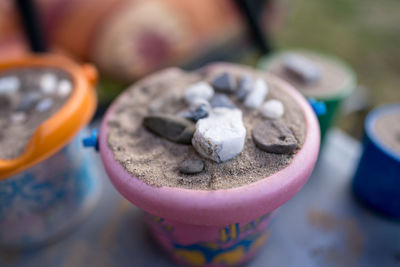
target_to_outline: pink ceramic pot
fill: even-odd
[[[280,80],[281,87],[295,98],[303,110],[307,131],[305,142],[302,148],[296,155],[289,166],[269,177],[245,186],[223,190],[195,190],[167,187],[153,187],[130,175],[114,157],[107,144],[107,122],[114,110],[113,104],[108,110],[102,124],[99,139],[99,146],[102,159],[106,170],[115,188],[127,199],[135,205],[147,212],[147,222],[151,231],[155,238],[171,255],[175,261],[183,265],[200,266],[229,266],[242,264],[252,258],[259,247],[263,244],[267,237],[266,227],[273,211],[277,209],[295,195],[306,182],[312,171],[319,151],[320,135],[318,123],[313,111],[305,99],[296,90],[286,83]]]

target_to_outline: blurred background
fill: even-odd
[[[347,61],[357,74],[359,87],[343,107],[342,117],[337,122],[341,128],[358,139],[361,135],[364,117],[371,108],[384,103],[400,101],[400,2],[396,0],[330,0],[326,1],[310,0],[248,0],[251,12],[258,22],[268,46],[266,50],[261,49],[252,35],[244,16],[238,9],[237,1],[229,0],[145,0],[35,0],[38,10],[45,38],[50,50],[65,53],[81,61],[94,62],[100,71],[99,95],[100,99],[100,113],[121,90],[144,75],[166,66],[177,65],[189,69],[195,68],[209,61],[226,60],[254,65],[262,54],[271,50],[298,48],[304,48],[337,56]],[[0,5],[0,59],[21,55],[29,50],[14,1],[1,0]]]

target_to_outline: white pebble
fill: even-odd
[[[207,158],[220,163],[234,158],[243,150],[246,134],[246,129],[244,126],[242,119],[242,113],[240,109],[219,108],[215,108],[207,118],[201,119],[196,123],[196,129],[192,141],[193,146],[198,153]]]
[[[197,100],[196,99],[200,98],[202,99],[209,100],[213,97],[214,93],[214,89],[206,82],[198,82],[186,88],[184,93],[184,97],[187,103],[190,104]]]
[[[277,119],[283,116],[284,112],[284,106],[281,101],[273,99],[266,102],[262,105],[261,110],[262,115],[266,118],[273,119]]]
[[[26,114],[23,112],[15,112],[17,113],[13,113],[10,117],[10,120],[14,123],[20,123],[25,121],[26,119]]]
[[[303,56],[296,54],[289,54],[284,60],[284,66],[287,70],[295,75],[299,78],[304,82],[308,83],[317,81],[320,77],[321,75],[320,70],[316,65],[316,64],[307,58]]]
[[[0,78],[0,94],[10,94],[15,92],[18,90],[19,90],[20,85],[20,81],[17,77],[11,76],[6,77]]]
[[[48,73],[47,73],[43,75],[40,80],[40,87],[43,93],[48,94],[52,94],[56,92],[57,82],[57,78],[54,74]]]
[[[259,78],[254,82],[254,86],[252,89],[247,95],[244,102],[244,105],[249,108],[259,108],[262,104],[268,93],[268,88],[266,83],[263,79]]]
[[[61,80],[58,85],[58,94],[59,96],[64,97],[68,96],[72,90],[72,85],[70,81],[66,80]]]
[[[205,99],[201,98],[196,98],[190,103],[190,107],[197,107],[201,105],[205,105],[209,108],[211,108],[210,102]]]
[[[36,110],[40,112],[44,112],[51,108],[53,104],[53,100],[49,98],[48,98],[41,100],[36,106]]]

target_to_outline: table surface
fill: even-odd
[[[321,152],[321,156],[309,181],[295,197],[279,209],[269,228],[270,234],[268,241],[256,258],[248,264],[249,267],[268,266],[384,266],[400,266],[400,223],[381,216],[367,209],[352,196],[350,182],[361,151],[360,144],[339,130],[333,130],[329,135]],[[140,211],[121,197],[110,184],[98,158],[103,186],[102,197],[92,214],[73,232],[52,244],[38,250],[23,252],[0,251],[0,266],[61,266],[65,267],[98,266],[174,266],[163,252],[149,239]]]

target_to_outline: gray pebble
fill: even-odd
[[[11,104],[11,99],[6,95],[0,95],[0,111],[3,110],[5,110],[9,108]]]
[[[147,116],[143,120],[143,125],[150,131],[162,137],[174,142],[179,143],[186,144],[190,144],[195,130],[195,124],[183,118],[177,116],[166,114],[156,114]]]
[[[207,117],[209,113],[210,107],[204,104],[200,104],[199,106],[195,107],[189,109],[191,114],[191,120],[195,122],[196,122],[200,119]]]
[[[200,119],[204,118],[208,116],[211,109],[211,107],[207,100],[201,99],[197,99],[190,105],[189,109],[186,109],[177,113],[177,116],[180,117],[196,122]]]
[[[17,77],[11,76],[8,76],[0,78],[0,94],[10,94],[14,93],[19,90],[20,85],[20,81]]]
[[[284,69],[291,75],[295,78],[302,82],[307,84],[310,83],[315,82],[321,79],[321,71],[319,67],[311,60],[301,55],[295,54],[288,54],[284,60]]]
[[[59,96],[64,97],[68,96],[71,93],[72,89],[72,83],[70,81],[66,80],[61,80],[58,85],[58,89],[57,92]]]
[[[287,126],[282,123],[278,121],[265,121],[258,124],[252,131],[252,136],[253,140],[258,148],[262,150],[270,153],[283,154],[289,154],[293,153],[296,149],[298,144],[296,138],[292,132]]]
[[[202,99],[208,101],[214,94],[214,90],[207,82],[201,81],[187,87],[184,92],[184,97],[185,101],[189,104],[192,104],[199,99]]]
[[[215,90],[222,92],[229,93],[231,93],[235,91],[236,89],[236,84],[234,76],[229,73],[222,73],[222,74],[218,76],[213,80],[212,84]]]
[[[42,97],[38,92],[31,92],[24,94],[21,101],[18,104],[16,110],[19,111],[28,111],[32,109]]]
[[[187,174],[196,174],[202,172],[204,169],[204,163],[202,160],[192,159],[187,159],[180,163],[179,167],[179,171],[182,173]]]
[[[244,75],[240,78],[239,83],[239,87],[237,93],[237,98],[240,100],[244,100],[248,93],[252,90],[254,83],[254,82],[253,78],[249,75]]]
[[[211,107],[213,108],[220,107],[224,107],[233,109],[236,108],[236,107],[233,102],[229,99],[229,97],[224,94],[215,94],[213,98],[210,101]]]
[[[203,105],[202,105],[193,110],[187,109],[183,110],[177,113],[176,116],[186,119],[191,121],[196,122],[201,119],[207,117],[209,113],[209,108]]]
[[[39,83],[41,90],[44,94],[53,94],[56,90],[58,79],[56,75],[52,73],[45,73],[41,78]]]
[[[36,106],[36,110],[40,112],[44,112],[50,109],[53,105],[53,100],[49,98],[46,98],[38,102]]]
[[[14,124],[22,123],[27,120],[27,115],[23,112],[15,112],[17,113],[13,113],[10,117],[11,122],[16,123]]]

